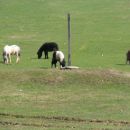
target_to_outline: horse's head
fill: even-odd
[[[63,61],[59,64],[63,67],[65,67],[66,63],[65,59],[63,59]]]
[[[38,51],[37,53],[38,57],[39,60],[42,56],[42,53]]]

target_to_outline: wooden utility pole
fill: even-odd
[[[68,66],[71,66],[71,38],[70,25],[70,14],[68,14]]]

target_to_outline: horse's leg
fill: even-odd
[[[11,55],[9,53],[7,56],[7,64],[10,63],[11,63]]]
[[[9,62],[9,56],[7,54],[6,63],[7,65]]]
[[[52,59],[51,66],[52,69],[53,65],[53,63],[56,69],[56,63],[58,62]]]
[[[8,64],[8,54],[6,57],[5,64]]]
[[[45,60],[46,58],[46,52],[44,50]]]
[[[17,56],[16,63],[20,62],[19,61],[19,56]]]
[[[55,64],[55,69],[56,67],[56,62]]]
[[[9,55],[9,58],[11,64],[11,55]]]
[[[17,56],[16,60],[16,63],[18,63],[20,59],[20,53],[18,53],[20,52],[16,53],[16,58]]]
[[[45,56],[45,59],[48,59],[48,52],[46,51],[44,52]]]
[[[53,68],[53,64],[55,64],[54,59],[52,59],[51,66],[51,68]]]
[[[130,60],[128,62],[130,65]]]
[[[55,69],[56,67],[57,61],[55,61],[54,66],[55,64]]]
[[[48,60],[48,52],[46,52],[47,58]]]

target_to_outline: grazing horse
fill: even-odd
[[[38,49],[37,56],[38,54],[38,58],[39,60],[42,56],[43,51],[44,51],[45,59],[48,59],[48,52],[51,52],[55,50],[59,50],[57,43],[53,42],[46,42]]]
[[[16,57],[16,63],[18,63],[20,59],[20,47],[16,45],[6,45],[5,47],[4,45],[3,54],[3,60],[5,64],[11,63],[11,55],[16,55],[17,59]]]
[[[126,54],[126,64],[129,62],[130,65],[130,50],[128,50],[128,52]]]
[[[64,55],[62,51],[54,51],[53,53],[51,65],[52,68],[54,63],[56,69],[57,60],[60,64],[60,68],[65,67],[65,63],[66,64]]]

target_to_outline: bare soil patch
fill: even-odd
[[[109,125],[120,126],[130,126],[130,122],[126,121],[121,121],[111,120],[107,120],[91,119],[85,119],[73,117],[56,116],[30,116],[10,114],[0,113],[0,116],[6,117],[19,118],[35,119],[49,120],[52,121],[63,121],[67,123],[68,121],[68,123],[71,122],[79,123],[96,124],[94,123],[101,124]],[[18,125],[27,126],[42,127],[55,127],[52,125],[39,124],[35,123],[21,123],[10,121],[0,121],[0,124],[3,125],[15,125],[13,126]],[[71,128],[73,127],[74,129],[74,126],[70,126],[68,125],[64,127],[69,127],[67,128],[71,127]]]

